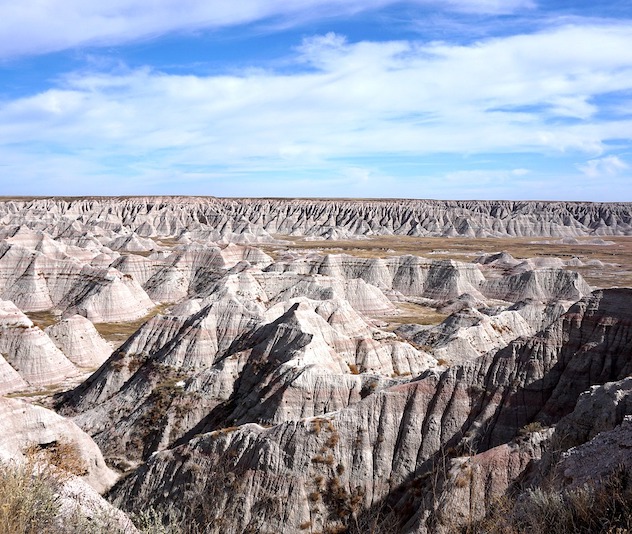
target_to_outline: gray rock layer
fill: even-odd
[[[496,237],[517,236],[574,237],[588,235],[630,235],[632,231],[632,205],[627,203],[548,202],[522,201],[352,200],[331,201],[310,199],[228,199],[183,197],[139,197],[65,200],[58,199],[8,200],[0,203],[0,221],[6,225],[23,223],[34,229],[44,230],[55,236],[65,235],[76,244],[81,233],[98,228],[109,244],[116,236],[108,232],[124,229],[143,238],[158,236],[180,236],[195,240],[222,242],[255,242],[272,239],[271,234],[332,238],[377,235]],[[138,238],[129,238],[134,242],[142,242],[144,250],[150,247]]]
[[[218,532],[267,531],[299,532],[302,528],[320,529],[363,524],[401,502],[416,503],[415,487],[424,489],[424,480],[444,455],[454,457],[472,450],[480,454],[497,448],[496,456],[513,465],[504,475],[512,480],[542,449],[535,441],[519,450],[517,455],[500,449],[516,438],[519,430],[533,421],[549,427],[573,412],[581,394],[595,385],[622,380],[632,373],[632,314],[628,305],[632,290],[619,289],[596,292],[574,305],[567,313],[535,337],[516,341],[497,352],[440,373],[429,371],[416,380],[378,391],[340,410],[318,417],[283,423],[268,429],[253,423],[195,436],[182,445],[156,454],[114,489],[111,497],[126,509],[136,509],[168,500],[195,504],[190,513]],[[422,531],[435,528],[436,514],[415,519],[415,507],[398,509],[400,525]]]

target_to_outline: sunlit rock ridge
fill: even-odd
[[[105,229],[115,229],[119,224],[134,231],[142,239],[117,243],[116,246],[143,247],[143,238],[155,235],[177,235],[183,232],[199,232],[206,229],[209,239],[224,241],[240,236],[236,240],[254,242],[273,234],[335,238],[376,235],[495,237],[508,236],[532,236],[565,237],[592,235],[630,235],[632,231],[632,203],[551,202],[541,201],[450,201],[428,200],[342,200],[302,199],[225,199],[210,197],[125,197],[121,198],[15,199],[0,202],[0,216],[4,224],[10,224],[18,219],[29,227],[41,229],[60,221],[74,221],[89,226],[93,224]]]

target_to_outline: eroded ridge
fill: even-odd
[[[52,462],[65,450],[83,466],[62,490],[64,503],[83,517],[106,512],[123,532],[136,532],[129,518],[142,513],[188,532],[454,532],[464,528],[500,532],[534,514],[524,511],[537,491],[567,501],[588,483],[594,493],[632,472],[627,446],[632,414],[630,391],[632,340],[629,288],[604,289],[629,272],[626,237],[630,232],[630,205],[578,203],[300,200],[151,197],[112,199],[36,199],[0,201],[0,394],[20,399],[0,398],[1,460],[11,463]],[[97,494],[105,491],[115,509]]]

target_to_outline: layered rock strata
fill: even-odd
[[[535,422],[547,428],[573,413],[580,395],[592,386],[623,379],[631,374],[632,317],[625,306],[632,295],[630,290],[598,291],[574,305],[569,311],[534,338],[514,341],[504,349],[442,372],[428,371],[417,379],[380,390],[344,408],[317,417],[286,422],[268,429],[253,423],[196,436],[181,445],[152,456],[143,466],[114,489],[113,496],[118,504],[131,509],[174,499],[197,503],[192,515],[205,511],[233,531],[289,529],[347,527],[367,521],[394,505],[402,528],[435,531],[440,520],[436,514],[415,515],[413,503],[428,497],[425,481],[444,456],[448,459],[468,451],[494,454],[495,461],[513,466],[504,476],[514,480],[532,460],[542,455],[538,439],[521,448],[514,462],[510,446],[520,429]],[[481,466],[490,464],[482,455],[477,461]]]
[[[389,200],[373,201],[341,200],[335,202],[311,199],[227,199],[184,197],[137,197],[139,198],[61,200],[57,199],[7,200],[0,203],[0,221],[5,225],[25,225],[36,230],[43,230],[55,237],[64,236],[68,243],[78,244],[85,233],[94,234],[97,244],[102,236],[110,244],[116,233],[137,234],[138,238],[132,238],[132,248],[146,250],[148,246],[141,238],[160,236],[174,236],[201,242],[236,243],[250,243],[272,240],[272,234],[340,239],[358,236],[385,235],[488,237],[517,236],[575,237],[589,235],[629,235],[632,231],[632,209],[630,203],[593,203],[571,202]]]
[[[49,337],[40,329],[10,301],[0,301],[0,371],[3,379],[0,383],[0,395],[23,389],[30,385],[37,387],[58,383],[68,377],[78,374],[77,368],[53,343]]]

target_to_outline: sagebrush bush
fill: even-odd
[[[68,508],[68,500],[63,507],[61,495],[64,484],[68,482],[72,475],[49,463],[33,458],[41,455],[39,450],[36,455],[28,450],[26,462],[0,462],[0,534],[123,534],[116,517],[111,516],[109,510],[91,511],[88,516],[80,506]],[[72,450],[63,447],[45,453],[72,470],[83,470],[83,462],[79,463]],[[70,456],[63,461],[58,453],[68,451]],[[146,530],[147,534],[155,530]]]
[[[567,534],[572,533],[599,534],[623,534],[632,532],[632,477],[625,468],[620,468],[604,479],[582,487],[570,490],[544,490],[540,488],[530,489],[512,500],[506,497],[497,501],[486,518],[475,525],[470,525],[466,530],[470,532],[483,532],[491,534],[516,534],[520,533],[537,534]]]
[[[5,463],[0,463],[0,534],[47,534],[56,532],[54,525],[54,521],[59,509],[59,501],[57,495],[60,481],[50,469],[37,466],[31,463],[20,465]]]

